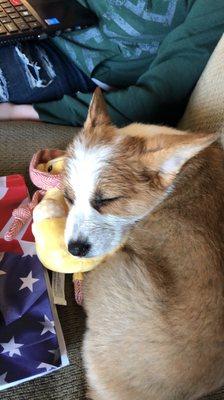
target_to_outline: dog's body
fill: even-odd
[[[224,384],[224,225],[224,176],[223,172],[224,156],[222,148],[217,144],[210,145],[217,138],[213,135],[190,135],[162,127],[135,125],[111,132],[116,128],[109,129],[105,112],[104,118],[94,120],[92,109],[83,132],[70,148],[65,181],[66,195],[72,204],[66,234],[68,243],[74,233],[71,227],[73,218],[80,236],[75,239],[85,236],[85,240],[89,239],[94,229],[98,240],[97,232],[105,232],[102,248],[111,250],[107,233],[107,223],[124,246],[85,277],[84,296],[88,319],[83,351],[91,399],[98,400],[194,400]],[[75,152],[77,140],[82,141],[84,153],[94,148],[96,153],[112,146],[113,150],[106,163],[100,162],[90,196],[93,202],[95,186],[108,193],[110,188],[113,194],[109,202],[102,202],[100,209],[79,212],[79,195],[71,185],[71,170],[75,166],[79,175],[79,156]],[[99,249],[90,244],[88,250],[91,255]],[[114,214],[117,226],[112,227]],[[115,239],[114,247],[119,245]]]

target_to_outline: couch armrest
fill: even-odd
[[[182,120],[180,122],[178,127],[183,130],[200,131],[215,132],[224,129],[224,35],[223,35],[208,62],[206,67],[199,80],[192,94]]]

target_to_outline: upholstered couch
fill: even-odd
[[[85,381],[81,358],[81,347],[82,337],[85,327],[85,318],[83,310],[74,303],[71,280],[67,278],[66,287],[68,307],[61,306],[57,308],[64,333],[71,364],[58,372],[49,375],[43,378],[37,379],[0,393],[0,400],[85,400]],[[0,175],[5,175],[13,173],[21,173],[25,175],[28,183],[28,164],[33,153],[41,148],[64,148],[76,133],[77,129],[71,127],[57,126],[39,123],[21,122],[1,122],[0,127]],[[183,129],[212,131],[216,131],[224,128],[224,36],[215,50],[192,95],[184,116],[179,126]],[[213,394],[206,396],[203,400],[224,400],[224,388]]]

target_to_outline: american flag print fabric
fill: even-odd
[[[29,200],[27,189],[23,178],[18,176],[0,178],[0,229],[1,233],[0,242],[0,390],[4,389],[56,370],[69,364],[62,332],[55,307],[53,303],[50,284],[48,274],[35,254],[35,248],[29,223],[25,226],[19,238],[10,242],[4,242],[4,231],[11,217],[12,209]]]
[[[11,175],[6,177],[0,177],[0,252],[5,251],[21,254],[26,254],[30,253],[30,255],[35,254],[35,247],[34,238],[32,234],[31,227],[31,219],[29,224],[25,225],[21,230],[17,238],[11,241],[5,241],[4,237],[6,233],[9,229],[14,219],[12,215],[12,211],[21,205],[25,205],[29,203],[30,200],[29,195],[23,176],[19,175]]]
[[[54,371],[68,363],[65,347],[58,320],[53,310],[53,306],[50,301],[46,280],[45,273],[41,264],[36,256],[23,256],[9,253],[5,253],[2,257],[0,264],[0,390],[43,374]]]

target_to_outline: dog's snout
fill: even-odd
[[[75,241],[70,241],[68,244],[68,250],[73,256],[82,257],[86,256],[86,255],[89,251],[91,247],[91,245],[85,240],[79,240]]]

